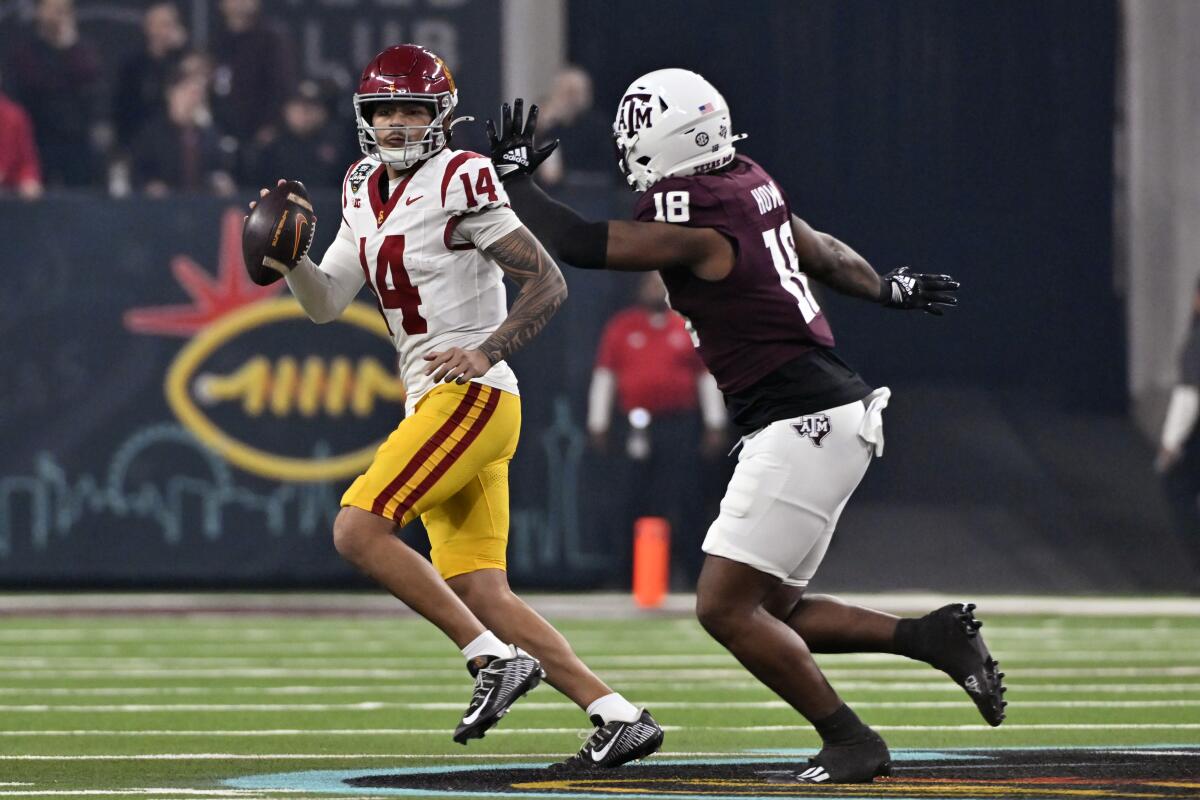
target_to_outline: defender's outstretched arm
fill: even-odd
[[[829,234],[816,231],[798,216],[792,215],[791,226],[800,269],[810,277],[840,293],[875,301],[880,299],[884,281],[865,259],[850,247]]]
[[[652,271],[686,266],[705,279],[718,280],[727,275],[735,260],[733,245],[722,235],[712,228],[693,228],[661,222],[608,221],[588,222],[571,208],[546,195],[528,176],[511,177],[505,184],[516,211],[552,253],[565,262],[580,268],[625,271]]]
[[[791,226],[800,268],[812,278],[841,293],[881,303],[887,307],[908,310],[922,310],[933,315],[942,315],[944,309],[957,305],[956,293],[960,284],[948,275],[911,272],[908,267],[900,267],[880,277],[865,259],[847,245],[830,235],[813,230],[804,220],[792,214]]]

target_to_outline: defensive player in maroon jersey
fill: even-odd
[[[904,619],[805,591],[824,555],[841,512],[872,458],[883,453],[882,415],[891,391],[872,388],[834,353],[832,331],[807,283],[810,278],[840,292],[898,309],[919,309],[935,315],[956,304],[957,283],[947,275],[921,274],[902,268],[881,276],[851,248],[793,215],[785,191],[757,163],[737,153],[728,107],[720,94],[702,77],[686,70],[665,68],[636,79],[622,98],[613,130],[621,171],[640,196],[633,221],[586,222],[573,210],[549,198],[528,178],[557,144],[535,147],[536,105],[522,125],[522,100],[503,108],[500,131],[489,121],[493,157],[517,212],[554,255],[577,268],[662,272],[672,307],[687,319],[699,353],[724,393],[731,419],[744,434],[735,472],[704,542],[705,561],[696,592],[699,622],[749,670],[814,725],[823,740],[823,749],[794,775],[801,782],[866,782],[891,771],[888,747],[840,698],[817,667],[811,653],[890,652],[921,660],[945,671],[970,694],[987,723],[998,726],[1004,718],[1002,675],[981,637],[971,604],[952,604],[917,619]]]

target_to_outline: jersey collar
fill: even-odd
[[[368,181],[369,189],[369,198],[377,228],[381,227],[405,192],[411,180],[429,160],[419,162],[414,169],[405,176],[400,184],[390,193],[386,205],[383,201],[379,182],[389,180],[386,166],[381,163],[379,168]]]

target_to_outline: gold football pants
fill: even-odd
[[[342,497],[341,505],[359,508],[392,520],[402,527],[420,516],[429,536],[432,562],[444,579],[486,568],[505,569],[509,519],[508,466],[518,443],[521,415],[519,396],[474,382],[464,384],[442,384],[431,390],[380,447],[367,471],[357,478]]]

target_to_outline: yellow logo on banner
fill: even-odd
[[[250,354],[237,367],[223,374],[199,372],[203,364],[223,346],[268,326],[307,319],[303,310],[296,301],[277,297],[283,283],[265,287],[254,286],[246,276],[240,253],[241,213],[229,212],[224,219],[220,261],[216,280],[188,258],[176,258],[172,266],[179,283],[196,299],[194,305],[133,309],[125,314],[125,325],[130,331],[191,337],[170,366],[165,377],[166,400],[177,418],[204,445],[237,466],[258,475],[279,480],[311,482],[342,479],[359,474],[368,466],[381,441],[374,441],[354,450],[323,457],[302,458],[272,452],[222,429],[202,407],[237,402],[246,417],[311,418],[320,413],[336,418],[349,414],[362,419],[372,414],[378,402],[403,403],[404,388],[392,369],[373,356],[320,358]],[[360,329],[391,343],[385,322],[373,307],[353,302],[337,323]]]

